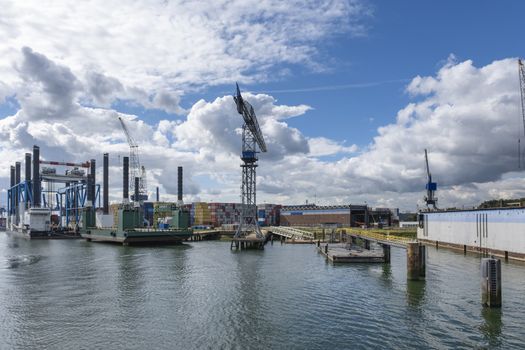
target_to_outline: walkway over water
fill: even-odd
[[[278,235],[289,239],[300,240],[314,240],[314,234],[308,231],[295,228],[286,226],[271,226],[266,229],[275,235]]]

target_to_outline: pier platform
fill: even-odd
[[[231,248],[240,249],[264,249],[264,245],[265,245],[269,236],[267,234],[262,238],[258,238],[254,232],[248,235],[243,237],[232,237]]]
[[[331,263],[383,263],[387,261],[382,250],[374,250],[363,249],[359,246],[337,243],[339,244],[324,244],[317,247],[319,253],[326,257]]]

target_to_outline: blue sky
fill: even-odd
[[[176,191],[165,164],[183,164],[187,169],[188,197],[192,200],[234,201],[238,196],[238,158],[240,117],[233,112],[232,95],[237,80],[256,109],[271,147],[268,155],[262,157],[258,180],[261,199],[268,202],[298,203],[314,196],[325,203],[367,202],[376,205],[410,207],[421,200],[425,178],[421,156],[428,147],[443,200],[452,204],[474,204],[482,199],[525,195],[515,164],[516,132],[520,125],[516,57],[524,56],[519,33],[525,3],[517,1],[383,1],[361,0],[305,1],[216,1],[212,3],[168,2],[130,3],[123,6],[116,1],[81,3],[65,0],[50,7],[40,2],[8,3],[4,8],[6,23],[0,23],[0,32],[7,40],[0,44],[0,105],[0,131],[4,140],[0,147],[5,162],[12,163],[34,143],[43,144],[50,158],[92,157],[93,146],[120,155],[126,153],[126,144],[115,118],[121,112],[131,117],[126,121],[140,143],[144,161],[151,174],[151,184],[172,195]],[[0,183],[6,182],[7,173],[0,169]],[[484,136],[494,135],[487,144]],[[103,14],[98,10],[102,7],[109,9]]]
[[[363,37],[350,37],[346,35],[339,35],[320,46],[326,59],[327,72],[314,72],[304,67],[293,67],[291,75],[268,83],[243,85],[244,90],[269,92],[281,102],[292,105],[306,103],[314,108],[304,116],[290,120],[288,124],[301,129],[307,136],[323,136],[364,146],[368,145],[377,133],[377,127],[393,122],[398,111],[413,99],[404,91],[409,81],[417,75],[426,76],[434,75],[444,64],[452,53],[458,61],[470,59],[479,67],[498,59],[523,56],[524,49],[518,34],[521,29],[522,15],[525,11],[525,3],[518,1],[446,1],[367,1],[374,14],[365,20],[368,31]],[[223,85],[195,94],[190,94],[184,98],[183,104],[191,105],[200,98],[210,100],[234,89],[229,85]],[[281,90],[296,90],[331,86],[335,89],[306,92],[274,92]],[[375,86],[359,87],[370,83],[379,83]],[[357,87],[336,87],[351,85]]]

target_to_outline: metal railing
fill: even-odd
[[[268,230],[274,234],[282,236],[290,239],[305,240],[313,240],[315,235],[311,232],[298,229],[290,227],[278,226],[272,226],[267,228]]]

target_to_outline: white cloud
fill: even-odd
[[[318,44],[337,34],[347,33],[361,35],[366,32],[362,19],[370,15],[370,11],[357,0],[306,1],[252,0],[221,0],[201,2],[187,1],[163,1],[159,0],[137,1],[98,0],[86,2],[72,1],[0,1],[2,16],[0,20],[0,57],[0,78],[12,90],[21,81],[12,63],[19,62],[20,49],[27,47],[44,55],[54,62],[64,65],[86,84],[86,99],[99,106],[108,107],[116,97],[133,100],[149,108],[159,108],[171,113],[185,113],[179,104],[184,91],[237,81],[250,82],[273,79],[276,71],[290,69],[279,65],[297,64],[314,68],[322,68]],[[0,86],[0,99],[4,87]]]
[[[316,157],[333,155],[342,154],[350,154],[355,153],[359,150],[357,145],[346,146],[333,140],[322,137],[317,137],[315,138],[309,138],[308,142],[310,149],[310,155]]]

